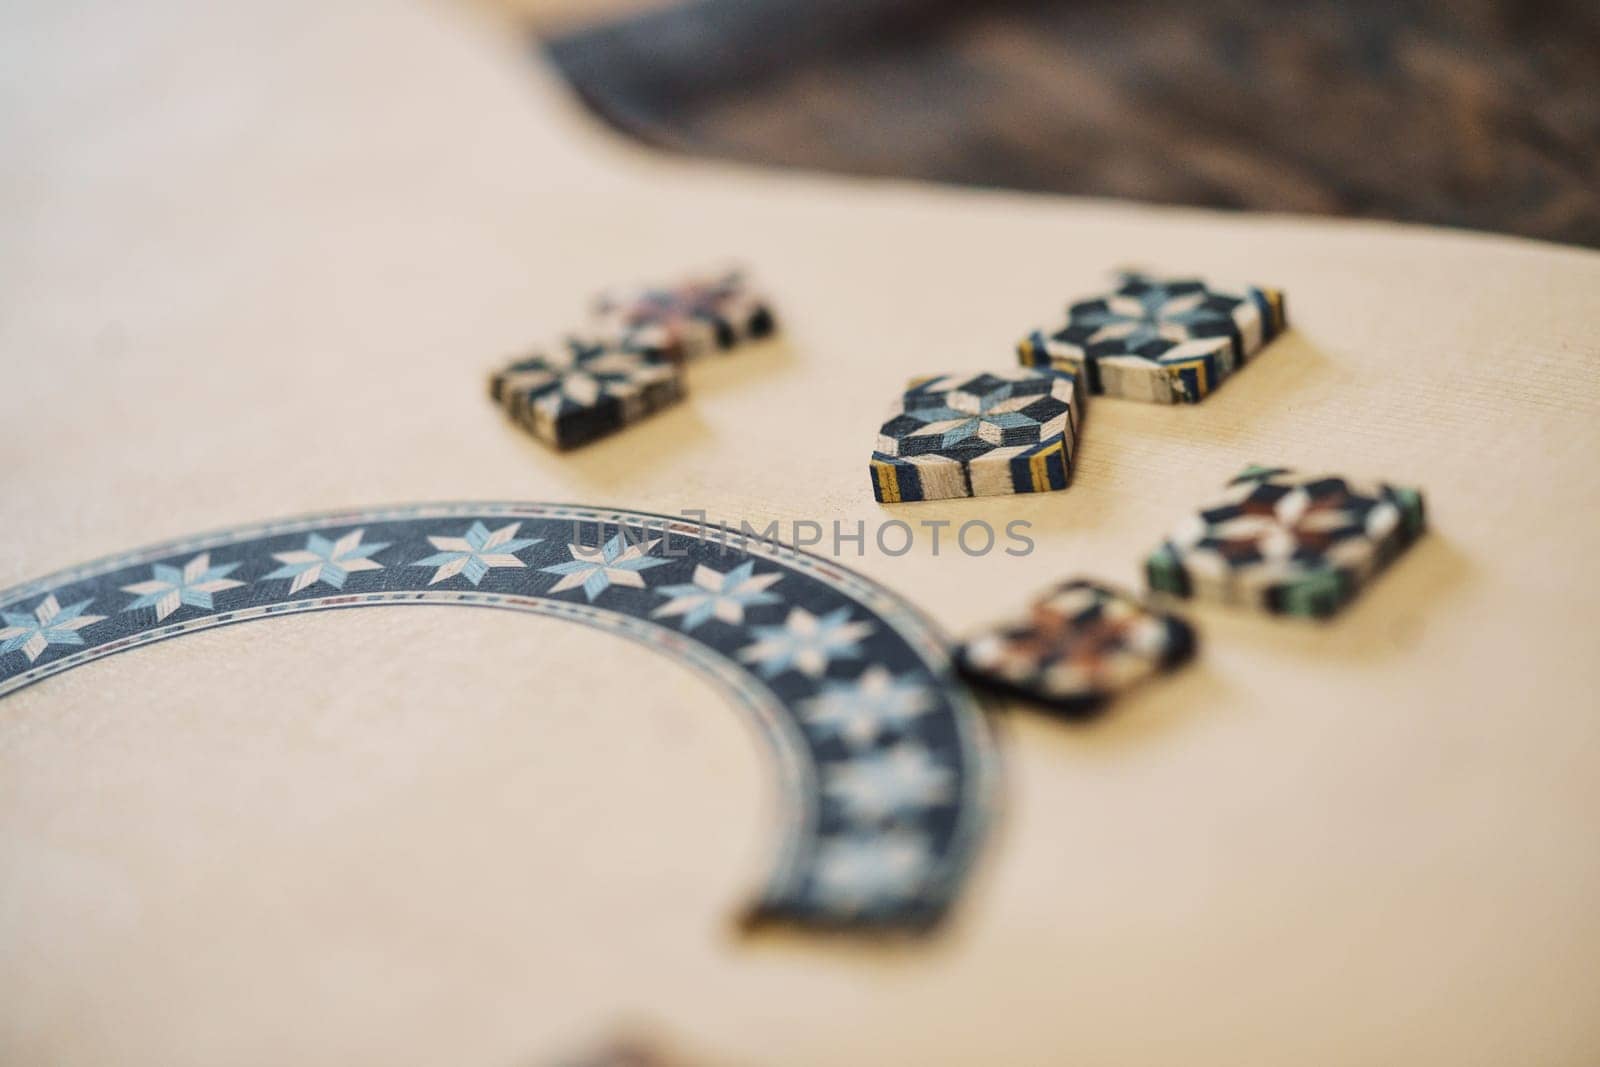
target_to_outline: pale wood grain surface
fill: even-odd
[[[504,26],[444,5],[225,3],[8,10],[0,123],[7,167],[0,212],[0,584],[192,530],[326,508],[431,499],[554,499],[751,519],[1030,519],[1040,550],[1030,558],[874,554],[848,563],[915,598],[953,631],[1011,611],[1044,582],[1082,570],[1125,582],[1170,523],[1246,461],[1271,461],[1391,477],[1426,489],[1435,530],[1340,621],[1317,629],[1201,609],[1202,661],[1084,730],[1008,713],[1003,820],[953,924],[925,945],[894,947],[780,936],[740,942],[726,923],[761,876],[770,788],[755,733],[698,678],[660,657],[547,621],[418,610],[310,616],[212,632],[90,665],[0,701],[0,1061],[26,1063],[534,1063],[631,1019],[728,1063],[1590,1063],[1600,1051],[1596,684],[1600,255],[1525,242],[1377,225],[1254,218],[762,173],[658,160],[597,133]],[[863,467],[878,415],[909,374],[1007,362],[1013,335],[1126,262],[1258,278],[1288,289],[1296,330],[1198,409],[1093,404],[1076,484],[1062,495],[886,510],[872,503]],[[498,358],[563,325],[596,285],[735,257],[754,265],[790,324],[788,345],[697,368],[691,402],[611,441],[556,457],[494,417],[481,376]]]

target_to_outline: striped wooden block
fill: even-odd
[[[1232,481],[1221,498],[1184,521],[1145,561],[1149,588],[1178,596],[1247,607],[1267,613],[1324,618],[1332,616],[1420,535],[1426,524],[1421,492],[1384,483],[1364,484],[1331,475],[1304,475],[1282,468],[1249,467]]]
[[[664,286],[623,286],[606,290],[595,299],[594,312],[598,334],[612,343],[655,352],[664,357],[682,361],[697,359],[711,352],[724,352],[777,333],[777,319],[766,299],[750,287],[743,271],[731,270],[712,278],[693,278]]]
[[[1251,286],[1235,289],[1215,288],[1197,279],[1160,279],[1138,272],[1124,272],[1116,292],[1070,305],[1066,323],[1052,332],[1037,329],[1018,343],[1019,361],[1026,366],[1048,366],[1084,375],[1088,392],[1158,403],[1197,403],[1287,328],[1286,307],[1282,290]]]
[[[648,351],[618,347],[604,340],[568,336],[536,353],[511,363],[491,376],[488,392],[513,420],[538,439],[558,449],[572,448],[608,435],[680,399],[685,393],[682,365]]]
[[[959,497],[1002,495],[1064,489],[1071,479],[1084,396],[1076,374],[1010,367],[1004,370],[941,375],[912,381],[883,424],[869,467],[875,499],[888,503]]]
[[[1026,620],[990,629],[960,644],[955,655],[958,667],[970,682],[1077,715],[1095,712],[1123,690],[1189,660],[1196,646],[1195,632],[1186,622],[1172,615],[1156,611],[1126,593],[1091,580],[1077,579],[1063,584],[1036,600]]]

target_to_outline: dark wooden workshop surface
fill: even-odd
[[[1290,0],[993,2],[949,0],[701,0],[565,33],[546,42],[550,56],[593,108],[613,124],[654,144],[699,155],[829,170],[1239,209],[1352,215],[1475,228],[1600,247],[1600,0]]]

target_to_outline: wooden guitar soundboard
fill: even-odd
[[[544,1064],[621,1031],[650,1033],[687,1060],[720,1063],[1586,1063],[1600,1051],[1599,659],[1592,645],[1600,604],[1600,255],[1511,239],[1384,225],[1229,215],[755,171],[658,158],[595,127],[504,25],[444,4],[242,2],[213,5],[33,4],[5,16],[0,263],[0,582],[6,612],[33,613],[59,589],[57,627],[0,663],[21,684],[0,699],[0,1062]],[[932,669],[941,639],[1016,613],[1041,587],[1080,573],[1135,587],[1141,560],[1174,523],[1250,462],[1388,478],[1426,492],[1431,531],[1339,619],[1322,626],[1195,606],[1199,661],[1077,726],[1023,708],[951,706],[964,775],[941,924],[911,935],[736,922],[807,842],[780,834],[795,774],[756,693],[686,646],[553,610],[465,611],[421,595],[360,611],[259,609],[251,624],[144,630],[122,653],[47,674],[93,617],[132,627],[131,593],[69,602],[74,586],[203,556],[162,626],[228,610],[290,541],[363,529],[366,546],[512,526],[526,540],[542,515],[699,512],[731,524],[1030,523],[1033,553],[970,556],[922,535],[904,556],[825,540],[783,580],[850,598]],[[1067,491],[894,506],[874,504],[866,464],[884,407],[911,376],[1014,364],[1013,341],[1123,265],[1258,281],[1287,291],[1294,328],[1200,406],[1091,402]],[[597,444],[559,455],[517,431],[483,396],[495,364],[573,324],[596,288],[731,262],[747,263],[782,315],[783,341],[694,365],[689,400]]]

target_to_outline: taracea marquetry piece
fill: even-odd
[[[1361,484],[1338,476],[1298,474],[1285,468],[1249,467],[1232,481],[1223,497],[1186,520],[1145,562],[1150,588],[1179,596],[1249,607],[1274,614],[1327,618],[1337,612],[1372,578],[1418,537],[1426,526],[1422,493],[1386,484]]]
[[[1010,368],[978,373],[967,372],[913,380],[882,426],[869,466],[876,500],[888,503],[950,498],[1017,494],[1067,488],[1072,473],[1084,396],[1077,375],[1046,369]]]
[[[744,343],[772,336],[777,330],[776,318],[768,302],[750,287],[743,271],[731,270],[711,279],[690,279],[673,285],[618,287],[604,291],[595,299],[595,314],[600,334],[615,343],[653,351],[664,357],[680,361],[696,359],[711,352],[731,350]]]
[[[490,376],[490,395],[518,424],[539,439],[561,450],[583,444],[616,431],[680,399],[685,392],[681,366],[650,352],[600,340],[568,336],[541,351],[514,362]]]
[[[1197,645],[1193,628],[1176,616],[1153,610],[1131,595],[1091,580],[1070,580],[1035,601],[1028,619],[990,630],[963,643],[956,652],[957,667],[972,683],[1049,706],[1068,715],[1088,715],[1098,710],[1119,693],[1152,676],[1177,667],[1191,658]]]
[[[819,929],[930,930],[956,898],[992,814],[993,751],[982,709],[966,689],[953,683],[946,643],[911,603],[837,563],[758,537],[729,559],[728,532],[641,512],[536,503],[391,506],[272,522],[195,536],[99,560],[0,592],[0,697],[104,657],[215,628],[315,611],[398,605],[453,605],[529,613],[583,625],[651,648],[714,684],[752,717],[771,743],[781,774],[775,813],[774,870],[746,919],[751,925],[784,920]]]
[[[1139,272],[1125,272],[1115,293],[1070,305],[1066,323],[1053,332],[1035,331],[1018,343],[1019,362],[1027,366],[1049,366],[1084,375],[1088,392],[1163,404],[1199,402],[1288,326],[1283,291],[1253,286],[1236,290],[1215,288],[1198,279],[1159,279]]]

